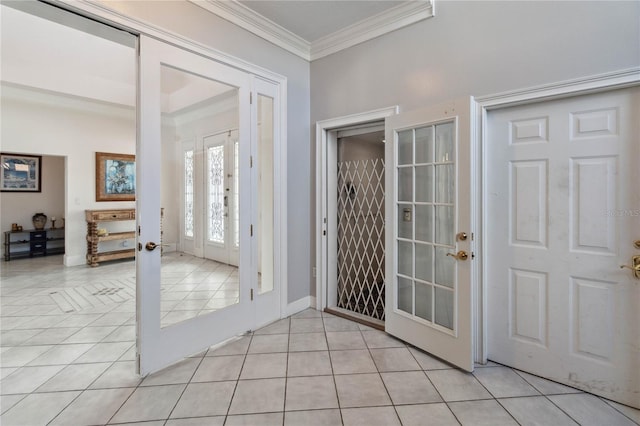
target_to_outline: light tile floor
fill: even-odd
[[[58,258],[6,262],[2,262],[1,378],[1,422],[3,426],[136,424],[149,426],[226,425],[549,425],[640,425],[640,410],[632,409],[528,374],[492,363],[477,368],[473,374],[464,373],[379,331],[316,310],[307,310],[185,360],[143,379],[134,375],[134,306],[131,300],[114,301],[67,314],[46,296],[46,288],[78,287],[103,280],[131,280],[127,263],[105,264],[97,268],[61,268]]]

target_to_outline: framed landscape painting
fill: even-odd
[[[96,201],[135,201],[136,179],[135,155],[133,155],[96,152]]]
[[[0,153],[0,164],[2,168],[0,178],[0,188],[2,192],[41,192],[41,156],[37,156],[17,154]]]

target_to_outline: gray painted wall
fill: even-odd
[[[311,175],[308,166],[311,156],[309,139],[310,131],[310,66],[308,62],[193,4],[182,1],[156,1],[102,0],[107,7],[118,10],[126,15],[151,23],[218,50],[285,76],[288,80],[288,126],[287,130],[288,142],[287,157],[288,175],[288,300],[291,302],[309,295],[310,277],[310,242],[308,237],[312,226],[310,219],[311,198],[313,193],[309,192]]]
[[[313,62],[311,66],[311,123],[322,120],[399,104],[401,112],[468,95],[481,96],[640,66],[640,2],[567,2],[563,1],[543,2],[464,2],[436,0],[436,16],[432,18]],[[310,158],[311,180],[310,192],[315,194],[315,154]],[[311,239],[311,263],[315,264],[315,236],[309,228]],[[311,224],[315,224],[315,197],[311,202]],[[315,133],[311,132],[312,145],[315,145]],[[311,285],[309,292],[315,295],[315,286]]]

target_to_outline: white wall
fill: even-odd
[[[31,91],[11,86],[2,85],[2,107],[1,148],[3,152],[19,152],[27,154],[66,156],[66,173],[67,191],[63,211],[55,214],[66,218],[65,241],[66,246],[65,265],[84,265],[86,252],[86,226],[84,209],[135,208],[135,202],[95,202],[95,152],[109,152],[135,155],[136,128],[135,123],[135,111],[131,108],[119,107],[51,94]]]
[[[288,180],[288,300],[292,302],[309,295],[311,265],[310,261],[311,209],[312,190],[309,163],[311,159],[311,151],[309,142],[310,128],[310,78],[308,62],[216,16],[193,4],[182,1],[148,1],[140,2],[124,0],[100,0],[104,6],[118,11],[126,15],[157,25],[173,32],[287,77],[288,97],[287,101],[288,123],[286,131],[288,142],[287,154]]]
[[[10,231],[12,223],[16,223],[26,229],[33,229],[32,216],[38,212],[44,212],[48,217],[46,228],[51,227],[51,218],[56,216],[56,227],[61,227],[64,215],[65,185],[65,157],[59,156],[50,156],[46,155],[41,158],[42,169],[41,192],[36,193],[10,192],[0,192],[0,231]],[[5,148],[3,143],[2,149],[4,153]],[[22,154],[23,152],[15,152]]]
[[[436,17],[429,19],[311,63],[311,123],[322,120],[399,104],[401,111],[407,111],[461,96],[480,96],[640,66],[640,2],[617,2],[613,1],[591,2],[523,2],[465,2],[436,0]],[[315,237],[312,233],[311,257],[315,260]],[[310,158],[311,176],[315,176],[315,158]],[[311,223],[315,223],[315,199],[313,201]],[[311,285],[310,293],[315,294],[315,287]]]

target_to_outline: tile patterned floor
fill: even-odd
[[[562,425],[640,425],[640,410],[635,410],[531,375],[492,363],[477,368],[473,374],[464,373],[379,331],[316,310],[307,310],[185,360],[143,379],[134,375],[134,303],[130,300],[114,301],[67,313],[45,293],[48,288],[70,288],[110,280],[131,280],[131,269],[125,262],[93,268],[61,268],[59,258],[3,262],[1,294],[1,424],[5,426],[68,425],[103,425],[110,424],[160,426],[229,425]]]

